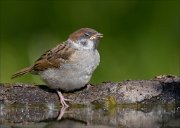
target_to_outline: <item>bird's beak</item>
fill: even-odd
[[[89,38],[92,39],[90,40],[99,39],[103,37],[103,34],[99,33],[95,34]]]

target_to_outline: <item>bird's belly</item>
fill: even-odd
[[[67,91],[69,91],[77,89],[82,87],[85,86],[86,83],[88,83],[91,77],[91,74],[76,72],[77,73],[70,71],[63,70],[65,71],[59,70],[49,69],[43,73],[42,77],[45,82],[46,84],[47,82],[47,86],[53,89],[61,89]]]
[[[76,63],[69,63],[62,66],[58,69],[48,69],[39,74],[40,75],[47,85],[49,87],[53,89],[61,89],[65,91],[71,91],[77,89],[78,89],[85,86],[90,80],[93,72],[95,70],[99,63],[99,57],[97,56],[96,58],[86,59],[80,61]]]

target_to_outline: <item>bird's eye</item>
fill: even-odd
[[[88,33],[83,34],[88,37],[91,35]]]

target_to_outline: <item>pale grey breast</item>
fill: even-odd
[[[100,60],[100,58],[99,54],[97,50],[84,50],[82,51],[76,51],[72,56],[69,62],[65,64],[61,65],[59,69],[48,69],[40,73],[40,75],[45,82],[45,83],[49,85],[49,87],[55,89],[59,89],[57,88],[67,91],[69,91],[80,88],[84,86],[90,81],[91,77],[93,72],[99,64]]]

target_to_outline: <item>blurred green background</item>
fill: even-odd
[[[78,29],[84,27],[88,27],[93,28],[105,35],[99,46],[99,51],[101,55],[101,61],[100,65],[93,75],[91,82],[96,83],[104,81],[120,81],[130,79],[147,79],[152,78],[157,75],[166,74],[180,75],[180,25],[179,27],[180,19],[180,4],[179,0],[169,0],[149,1],[131,0],[115,1],[111,0],[89,1],[85,0],[79,1],[65,1],[49,0],[39,1],[31,0],[27,1],[23,0],[0,0],[0,31],[1,35],[0,42],[0,82],[17,82],[42,83],[38,76],[28,75],[22,77],[14,80],[10,79],[11,75],[20,69],[30,65],[45,51],[55,46],[59,43],[66,40],[69,34]]]

